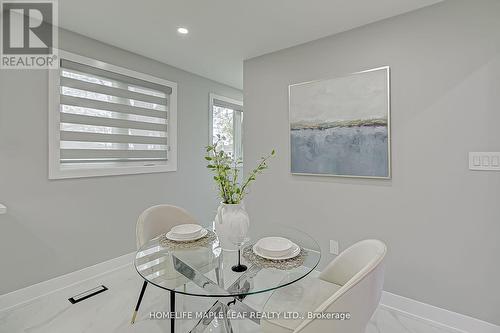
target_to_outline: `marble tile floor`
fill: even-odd
[[[105,333],[109,332],[140,333],[157,333],[170,331],[170,320],[149,319],[149,313],[153,311],[168,311],[168,292],[151,285],[147,289],[135,324],[131,325],[130,320],[142,281],[131,264],[130,265],[28,302],[0,312],[0,333]],[[367,328],[366,333],[457,333],[457,331],[441,328],[394,311],[379,306]],[[214,301],[208,298],[188,297],[177,297],[177,311],[205,311]],[[102,284],[107,286],[109,290],[76,304],[72,305],[67,299],[72,296]],[[232,324],[235,332],[259,333],[259,326],[248,320],[234,320]],[[187,332],[194,324],[193,320],[178,320],[176,327],[176,332]],[[206,332],[220,332],[219,322],[214,321]],[[250,301],[262,303],[258,298]]]

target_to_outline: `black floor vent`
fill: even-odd
[[[103,285],[94,288],[86,291],[72,297],[68,299],[70,303],[74,304],[89,298],[105,291],[109,289]]]

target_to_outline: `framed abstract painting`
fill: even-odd
[[[335,78],[294,84],[289,86],[290,153],[292,174],[391,179],[390,107],[390,67],[381,67]]]

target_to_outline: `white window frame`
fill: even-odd
[[[165,172],[172,172],[177,170],[177,83],[107,63],[72,53],[63,50],[59,50],[59,57],[65,59],[116,73],[133,77],[166,86],[171,88],[172,92],[169,97],[168,120],[167,124],[168,146],[168,161],[151,163],[137,162],[128,162],[96,163],[87,165],[68,166],[60,164],[60,69],[55,69],[49,70],[49,76],[48,135],[49,165],[49,179],[57,179],[91,177],[121,175],[154,173]]]
[[[243,107],[244,106],[242,101],[237,100],[220,95],[214,93],[210,93],[209,96],[209,137],[208,144],[211,145],[213,144],[213,112],[214,100],[218,100]],[[243,144],[242,137],[242,132],[239,127],[234,126],[238,119],[239,111],[233,120],[234,142],[241,141],[241,146],[236,147],[236,144],[234,148],[235,157],[243,159],[243,155],[242,148]]]

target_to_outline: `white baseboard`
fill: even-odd
[[[419,320],[424,321],[434,326],[440,327],[450,331],[458,333],[500,333],[500,326],[495,325],[475,318],[464,315],[434,306],[401,296],[384,291],[382,297],[380,306],[400,313],[401,314]]]
[[[382,297],[380,306],[418,320],[424,321],[434,326],[445,328],[449,331],[459,333],[500,333],[500,326],[440,308],[424,303],[384,291]],[[61,276],[18,290],[0,296],[0,311],[6,310],[15,306],[82,282],[108,273],[121,268],[127,265],[131,265],[135,256],[135,252],[133,252],[71,273]]]
[[[45,281],[5,294],[0,296],[0,311],[6,310],[10,308],[51,293],[99,276],[123,267],[132,264],[136,253],[133,252],[98,264]]]

